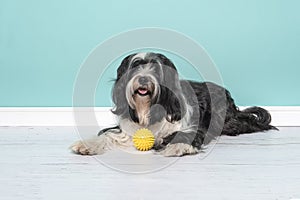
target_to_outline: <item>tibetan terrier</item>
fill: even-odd
[[[119,121],[117,126],[101,130],[96,138],[77,142],[70,147],[76,153],[84,155],[90,155],[101,154],[108,150],[116,147],[120,147],[124,148],[132,146],[132,136],[139,128],[147,128],[151,130],[155,136],[155,142],[153,150],[165,156],[180,156],[188,154],[196,154],[200,150],[202,146],[208,143],[213,139],[221,135],[226,135],[235,136],[241,134],[263,131],[277,128],[270,125],[271,120],[271,116],[265,109],[258,107],[251,107],[241,111],[237,107],[229,92],[222,87],[210,82],[199,82],[184,80],[179,80],[178,74],[175,66],[168,58],[161,54],[157,53],[139,53],[130,55],[123,59],[117,71],[117,77],[114,84],[112,97],[115,105],[112,112],[118,116]]]

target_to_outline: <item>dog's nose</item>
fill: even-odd
[[[143,76],[144,77],[140,77],[138,81],[141,85],[146,85],[149,81],[149,79],[148,78]]]

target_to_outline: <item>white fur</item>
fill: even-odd
[[[137,58],[144,59],[146,57],[147,53],[148,52],[142,52],[138,53],[134,56],[132,57],[131,61]]]
[[[126,86],[126,91],[125,93],[127,102],[131,108],[134,108],[135,105],[134,104],[133,96],[131,95],[135,92],[133,90],[135,89],[131,86],[133,86],[134,79],[131,79]]]
[[[127,135],[123,133],[117,133],[113,131],[109,131],[104,134],[87,140],[81,140],[74,143],[70,148],[72,151],[78,154],[85,155],[97,155],[102,154],[111,149],[115,148],[116,146],[121,147],[128,147],[132,145],[131,138]]]
[[[166,148],[162,151],[158,153],[160,154],[168,157],[175,156],[182,156],[188,154],[194,154],[198,153],[198,149],[188,144],[182,143],[177,143],[175,144],[168,144]]]

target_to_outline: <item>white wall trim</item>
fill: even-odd
[[[0,126],[76,126],[75,122],[72,107],[0,107]],[[279,126],[300,126],[300,106],[264,106],[265,109],[269,110],[272,116],[272,125]],[[93,108],[76,108],[80,115],[84,116],[90,112],[94,112],[99,126],[107,126],[111,125],[116,124],[116,117],[110,112],[111,108],[109,107],[97,107]],[[79,125],[85,126],[89,126],[94,125],[88,119],[83,122]],[[246,107],[240,107],[241,110]]]

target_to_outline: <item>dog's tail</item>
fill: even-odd
[[[222,132],[223,135],[237,135],[245,133],[249,133],[262,131],[269,130],[278,130],[277,128],[271,125],[270,124],[271,120],[271,116],[269,112],[266,110],[260,107],[251,107],[241,111],[237,110],[234,115],[229,117],[225,123],[224,128]]]

